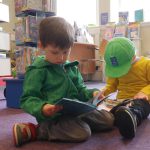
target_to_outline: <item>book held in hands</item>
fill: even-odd
[[[63,107],[63,109],[61,111],[62,114],[67,115],[74,116],[78,116],[82,114],[87,113],[94,110],[95,108],[96,110],[96,106],[93,105],[89,103],[80,101],[76,99],[73,99],[64,98],[60,99],[57,103],[56,101],[55,105],[62,105]]]
[[[63,109],[59,112],[62,113],[64,115],[74,116],[75,117],[80,115],[85,114],[89,112],[97,109],[98,111],[98,107],[101,103],[103,106],[102,102],[107,99],[110,95],[109,95],[104,98],[100,100],[96,99],[98,98],[91,99],[91,100],[87,102],[83,102],[76,99],[63,98],[56,102],[55,105],[59,105],[63,106]]]

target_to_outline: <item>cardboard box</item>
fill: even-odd
[[[78,43],[74,43],[74,46],[72,47],[69,59],[71,61],[75,61],[75,60],[79,61],[79,65],[80,63],[79,67],[82,74],[91,74],[95,72],[96,70],[95,54],[96,45],[92,44]]]

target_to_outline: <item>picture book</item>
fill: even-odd
[[[127,24],[128,23],[128,19],[129,15],[128,11],[124,11],[126,12],[119,12],[119,23],[122,24]]]
[[[59,101],[54,104],[57,105],[61,105],[63,106],[63,110],[62,108],[61,112],[63,114],[74,116],[78,116],[89,112],[94,110],[98,108],[98,106],[102,104],[110,95],[109,95],[104,98],[100,100],[98,100],[98,97],[101,92],[99,92],[99,94],[93,99],[91,99],[91,100],[87,102],[83,102],[76,99],[72,99],[64,98],[60,99]]]
[[[16,59],[16,69],[18,73],[25,73],[27,66],[31,65],[36,57],[38,56],[37,52],[39,51],[35,48],[33,47],[26,47],[22,48],[21,46],[17,46],[16,49],[15,57]]]
[[[95,107],[97,106],[92,105],[92,104],[80,101],[76,99],[73,99],[63,98],[54,104],[58,105],[62,105],[63,107],[63,109],[61,111],[62,114],[65,114],[73,116],[78,116],[82,114],[87,113],[97,108]]]
[[[15,0],[15,11],[16,15],[21,13],[24,6],[25,6],[26,2],[25,0]]]
[[[108,22],[108,13],[106,11],[105,13],[101,13],[101,17],[100,15],[101,19],[101,25],[106,25]]]
[[[140,23],[136,22],[131,22],[130,24],[129,22],[128,29],[128,38],[133,39],[139,39],[140,35]]]
[[[105,101],[105,105],[109,108],[110,108],[110,109],[119,104],[123,101],[115,99],[108,99]]]
[[[25,33],[25,28],[24,23],[25,25],[25,20],[26,19],[22,18],[18,20],[17,21],[15,24],[15,34],[16,44],[18,44],[24,42],[25,36],[24,37]]]
[[[114,35],[115,28],[115,24],[109,24],[107,25],[106,25],[104,29],[104,33],[102,37],[103,38],[106,40],[108,40],[108,41],[112,39]]]
[[[114,37],[126,37],[127,30],[127,26],[124,24],[120,24],[116,25],[114,33]]]
[[[37,20],[36,16],[30,16],[30,15],[26,17],[26,37],[25,41],[27,42],[31,41],[29,42],[36,42],[37,41],[38,33]]]
[[[135,22],[140,22],[144,21],[143,16],[143,9],[138,9],[140,10],[135,10]]]
[[[15,11],[16,15],[18,15],[22,13],[23,11],[30,10],[35,10],[49,12],[55,12],[56,10],[56,0],[35,0],[37,1],[33,0],[15,0]]]

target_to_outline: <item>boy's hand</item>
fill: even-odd
[[[134,99],[144,99],[148,100],[148,95],[147,95],[142,92],[137,93],[134,97]]]
[[[106,96],[104,96],[104,91],[102,91],[98,98],[98,99],[102,99]],[[96,97],[99,93],[101,91],[94,91],[93,93],[93,97]]]
[[[63,108],[62,106],[54,105],[49,104],[45,104],[42,109],[43,114],[46,116],[52,116]]]

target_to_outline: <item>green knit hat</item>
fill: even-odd
[[[106,76],[115,78],[120,77],[128,73],[128,72],[131,67],[132,59],[135,54],[135,49],[136,49],[132,41],[127,38],[123,37],[117,37],[115,38],[114,38],[110,41],[108,43],[106,47],[105,54],[104,53],[105,64],[106,62],[105,70]]]

